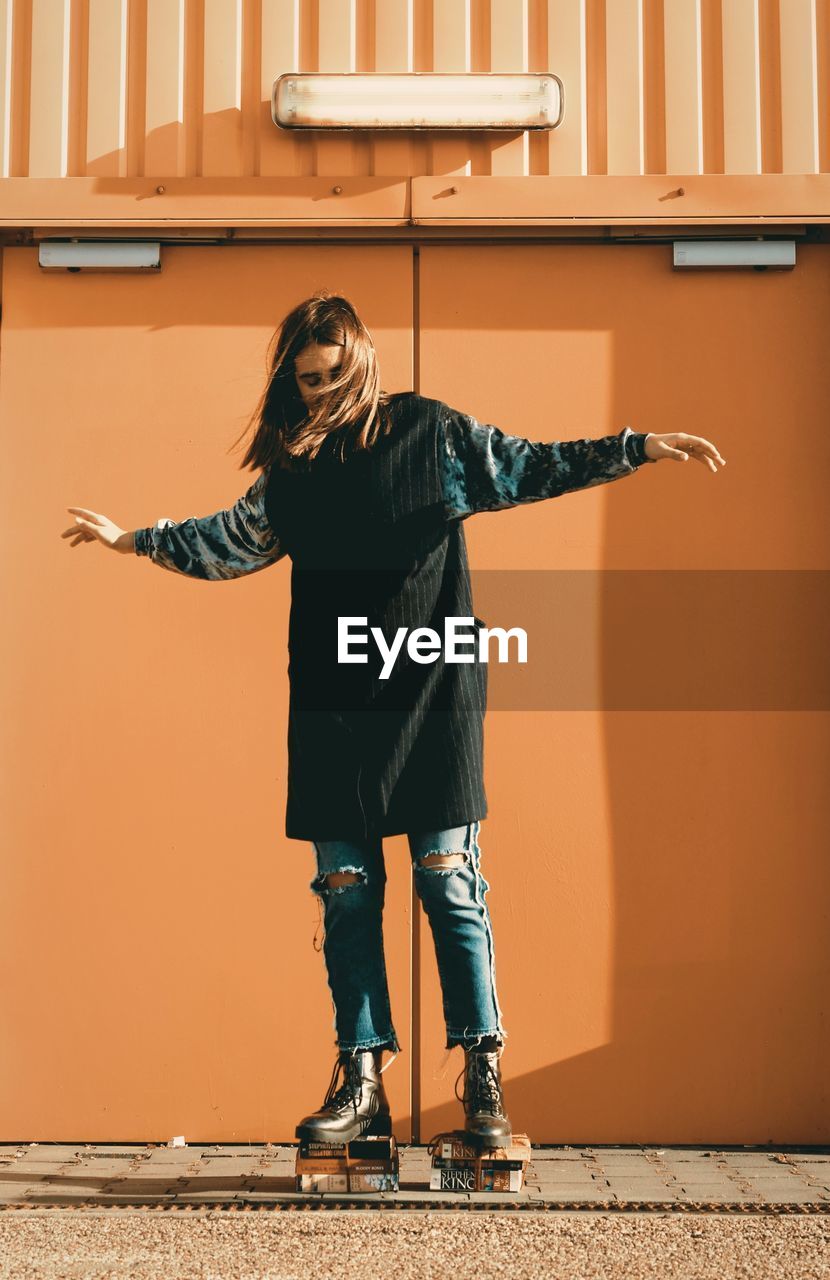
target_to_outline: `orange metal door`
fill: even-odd
[[[352,298],[376,340],[386,387],[412,386],[412,255],[409,247],[313,247],[165,248],[160,276],[41,274],[35,248],[6,249],[4,259],[2,349],[4,568],[7,609],[3,631],[3,845],[5,853],[0,932],[4,971],[17,974],[1,1002],[0,1131],[6,1139],[247,1141],[292,1140],[297,1119],[320,1104],[335,1056],[333,1013],[320,947],[312,846],[284,838],[289,560],[257,574],[223,582],[194,580],[88,542],[74,547],[60,538],[75,504],[103,512],[126,529],[218,511],[243,494],[254,478],[230,451],[264,385],[267,340],[288,309],[323,285]],[[402,1041],[409,1035],[409,859],[388,857],[389,982]],[[409,1078],[400,1061],[385,1075],[401,1137],[409,1133]]]
[[[61,537],[71,504],[101,510],[127,528],[218,510],[249,483],[229,449],[262,389],[266,340],[287,308],[323,284],[352,298],[376,338],[385,389],[413,386],[413,278],[410,246],[167,248],[159,277],[40,275],[33,248],[5,250],[0,358],[7,617],[4,632],[4,880],[0,937],[6,971],[17,973],[3,1000],[0,1132],[8,1139],[291,1141],[297,1117],[320,1103],[335,1048],[320,942],[311,847],[284,838],[288,564],[225,584],[198,582]],[[826,1141],[826,960],[828,715],[821,710],[709,710],[500,710],[496,671],[484,752],[491,809],[480,836],[494,927],[499,996],[510,1038],[503,1063],[510,1116],[535,1141]],[[418,277],[420,390],[530,439],[569,439],[634,429],[691,431],[714,440],[730,464],[720,474],[664,462],[611,485],[467,522],[479,611],[487,619],[519,569],[587,576],[593,611],[586,665],[602,673],[621,645],[630,645],[632,680],[656,667],[688,668],[696,653],[662,646],[663,624],[621,610],[606,570],[825,570],[828,372],[822,358],[830,311],[825,247],[800,245],[794,273],[674,275],[667,246],[423,246]],[[451,1093],[462,1055],[447,1060],[430,932],[421,914],[413,973],[410,954],[411,877],[404,838],[387,839],[386,945],[395,1022],[405,1052],[386,1075],[399,1139],[410,1137],[410,1052],[415,1063],[417,1133],[424,1139],[462,1115]]]
[[[779,711],[741,703],[720,674],[716,654],[750,663],[781,620],[774,613],[803,569],[817,591],[825,590],[830,544],[826,486],[830,405],[828,249],[801,244],[793,272],[672,272],[670,245],[424,246],[420,256],[421,389],[509,432],[542,441],[616,434],[626,423],[643,432],[686,431],[712,439],[728,462],[715,476],[701,465],[662,461],[617,481],[516,509],[476,515],[466,525],[477,611],[491,625],[514,625],[499,606],[523,598],[519,570],[544,583],[551,614],[565,608],[555,592],[587,602],[575,626],[584,644],[573,678],[590,683],[624,649],[626,710],[575,702],[572,709],[498,709],[498,668],[493,669],[484,758],[491,812],[479,835],[495,938],[496,977],[509,1042],[502,1064],[513,1127],[542,1142],[823,1142],[828,1138],[827,940],[830,718],[818,683],[811,608],[788,620],[788,645],[769,662],[770,706],[787,702],[787,674],[809,663],[816,699]],[[703,570],[705,592],[722,589],[721,570],[754,600],[750,571],[766,570],[771,597],[731,637],[699,636],[696,622],[626,611],[625,576],[611,571],[648,570],[664,600],[682,599],[681,570]],[[460,1063],[445,1077],[435,966],[424,943],[423,1134],[456,1122],[458,1103],[446,1101]],[[637,691],[661,671],[696,674],[702,665],[716,685],[696,709],[638,708]],[[559,619],[568,649],[548,656],[548,666],[574,657],[567,619]]]

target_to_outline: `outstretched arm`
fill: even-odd
[[[635,472],[642,463],[657,460],[646,456],[645,445],[648,433],[635,433],[627,426],[617,435],[566,442],[532,442],[522,437],[508,435],[493,425],[480,423],[474,416],[444,406],[440,416],[442,434],[439,442],[443,472],[445,507],[450,518],[463,518],[476,512],[499,510],[560,495],[572,491],[612,481]]]
[[[136,529],[134,533],[135,555],[147,555],[154,563],[166,569],[192,577],[215,580],[234,578],[266,568],[286,554],[265,513],[264,498],[268,475],[266,468],[242,497],[229,508],[201,518],[190,517],[178,522],[164,517],[153,526]]]

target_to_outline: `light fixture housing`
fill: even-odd
[[[795,240],[737,239],[724,240],[683,240],[673,241],[673,269],[711,269],[738,268],[762,270],[770,269],[785,270],[794,268],[796,261]]]
[[[272,86],[272,120],[282,129],[395,130],[549,130],[559,126],[564,114],[564,88],[561,80],[551,72],[510,74],[492,73],[453,74],[449,73],[282,73]]]
[[[44,240],[38,244],[38,266],[47,271],[92,272],[149,272],[161,270],[160,251],[160,241],[125,241],[113,239],[101,241],[84,240],[72,241]]]

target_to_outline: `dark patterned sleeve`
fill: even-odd
[[[481,423],[471,415],[443,406],[439,441],[445,508],[450,518],[462,518],[477,512],[500,510],[609,482],[634,473],[647,458],[644,449],[647,433],[636,433],[626,425],[619,434],[593,439],[589,438],[566,442],[532,442],[522,437],[508,435],[495,426]]]
[[[178,522],[163,517],[153,526],[135,529],[135,555],[146,555],[156,564],[166,569],[195,578],[218,580],[234,578],[264,569],[286,555],[265,514],[264,499],[268,476],[267,468],[241,498],[229,508],[201,518],[190,517]]]

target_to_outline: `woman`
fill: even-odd
[[[618,435],[563,443],[531,443],[424,396],[382,393],[372,338],[348,300],[321,290],[287,314],[269,347],[267,385],[246,431],[254,430],[242,464],[260,471],[255,482],[232,507],[211,515],[124,532],[101,514],[73,506],[72,545],[95,538],[118,551],[147,556],[163,569],[214,581],[259,571],[288,555],[292,560],[286,835],[311,842],[317,866],[311,888],[323,903],[325,964],[334,1007],[338,1055],[323,1106],[298,1124],[296,1137],[335,1142],[392,1130],[383,1079],[382,1050],[399,1051],[388,996],[382,930],[386,878],[382,837],[406,832],[417,891],[429,920],[439,969],[448,1048],[461,1043],[465,1052],[463,1105],[467,1133],[480,1147],[507,1146],[512,1135],[501,1088],[500,1060],[506,1035],[496,991],[493,935],[477,837],[488,807],[483,782],[483,721],[486,703],[486,663],[477,660],[476,637],[483,624],[473,612],[463,521],[475,512],[501,510],[632,475],[643,462],[695,457],[714,472],[725,462],[710,441],[682,433],[642,434],[625,427]],[[439,633],[448,617],[468,625],[466,661],[435,652],[423,627]]]

